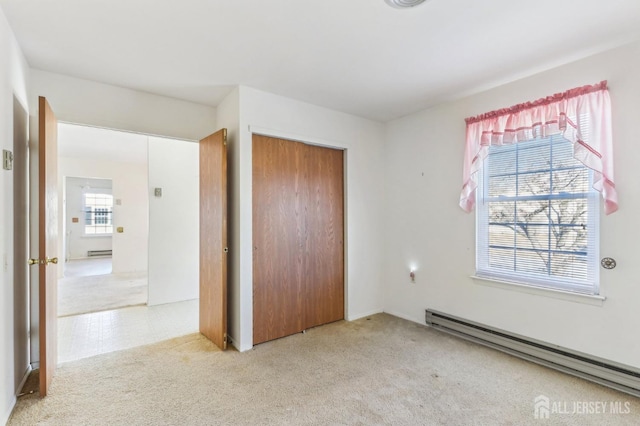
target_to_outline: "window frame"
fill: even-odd
[[[489,151],[479,172],[479,184],[477,188],[476,223],[476,276],[485,279],[495,280],[540,288],[565,291],[588,295],[599,295],[599,232],[600,208],[599,193],[593,189],[593,171],[583,165],[588,172],[588,191],[584,193],[565,193],[522,196],[505,196],[503,201],[524,201],[528,199],[544,199],[549,200],[560,199],[585,199],[587,204],[587,278],[583,280],[557,277],[541,274],[534,275],[530,272],[518,272],[489,266],[489,222],[490,218],[489,209],[489,202],[500,200],[500,197],[489,197],[489,170],[488,163],[492,151]],[[550,139],[550,144],[557,143],[554,139],[563,136],[556,134],[540,138],[536,138],[526,141]],[[553,174],[553,163],[545,171]],[[517,174],[521,174],[519,170],[515,170]],[[549,246],[550,253],[554,250]],[[572,143],[565,138],[566,143]]]
[[[107,189],[92,188],[90,191],[84,192],[82,194],[82,206],[83,216],[82,231],[84,237],[106,237],[113,236],[113,226],[114,204],[113,196],[111,190]],[[111,228],[111,232],[103,232],[87,233],[87,226],[95,227],[95,224],[87,225],[87,216],[88,208],[93,208],[94,205],[87,203],[87,196],[94,195],[106,195],[111,197],[111,201],[110,214],[111,222],[110,224]],[[103,226],[110,226],[108,224]],[[93,228],[97,230],[99,228]]]

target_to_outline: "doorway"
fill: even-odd
[[[194,293],[172,292],[172,287],[189,287],[188,274],[178,270],[185,281],[164,282],[166,274],[160,269],[167,263],[157,259],[172,247],[166,243],[167,238],[180,245],[175,237],[167,236],[168,227],[185,218],[191,223],[197,222],[198,207],[196,199],[175,201],[176,194],[185,195],[180,183],[183,178],[165,166],[164,162],[174,162],[177,171],[189,170],[194,180],[182,186],[197,186],[197,157],[197,144],[187,141],[168,140],[136,133],[59,122],[58,130],[59,148],[59,187],[61,191],[59,226],[59,253],[63,253],[58,283],[59,305],[58,329],[59,347],[59,363],[151,343],[197,331],[197,266],[192,268]],[[164,197],[154,197],[154,187],[165,187]],[[181,151],[182,144],[196,151],[196,156]],[[68,309],[65,303],[71,300],[76,304],[76,309]],[[175,191],[163,179],[179,186]],[[167,152],[167,145],[176,148],[178,152]]]

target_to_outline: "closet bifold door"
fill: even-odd
[[[343,319],[344,315],[344,258],[343,239],[344,235],[343,198],[343,151],[329,148],[301,144],[304,158],[304,184],[305,251],[305,265],[302,277],[304,292],[304,308],[303,325],[305,329]]]
[[[254,345],[301,331],[303,326],[302,310],[303,306],[303,292],[301,279],[304,265],[304,254],[300,245],[303,229],[302,209],[300,197],[301,187],[301,163],[300,154],[297,144],[283,140],[254,135],[253,140],[253,337]]]
[[[344,315],[344,286],[343,151],[308,145],[299,142],[253,135],[253,343],[257,344],[299,332],[311,327],[343,319]]]

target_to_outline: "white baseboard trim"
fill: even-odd
[[[404,314],[389,310],[385,310],[384,313],[406,320],[426,326],[425,321],[424,323],[424,318],[417,320],[416,319]]]
[[[17,397],[14,395],[12,398],[8,408],[7,412],[3,414],[3,418],[0,419],[0,424],[6,425],[15,407],[17,401]]]
[[[347,316],[346,320],[349,321],[353,321],[369,316],[377,314],[382,313],[384,312],[382,308],[377,308],[379,309],[372,310],[367,312],[350,315]]]
[[[36,361],[31,363],[31,368],[32,370],[36,370],[39,369],[39,361]]]

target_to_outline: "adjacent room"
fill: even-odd
[[[57,308],[58,364],[155,342],[194,332],[197,328],[197,313],[192,309],[197,303],[196,281],[197,267],[192,261],[171,269],[172,274],[182,274],[184,280],[164,279],[163,265],[171,255],[161,243],[167,239],[172,241],[173,248],[196,245],[197,228],[179,230],[180,239],[167,232],[164,222],[197,215],[197,174],[192,171],[197,160],[197,151],[193,142],[154,138],[143,134],[58,122],[58,181],[62,196],[59,200],[59,236],[59,252],[65,254],[58,264],[58,304]],[[150,204],[150,182],[164,186],[163,182],[172,182],[170,187],[165,187],[164,197],[155,197]],[[149,282],[149,255],[151,255],[151,274],[154,278]],[[164,166],[169,162],[177,165],[173,170]],[[157,243],[150,252],[149,241]],[[169,296],[163,296],[163,292],[174,292]],[[158,172],[161,168],[163,177],[159,179]],[[149,289],[153,295],[149,304]]]
[[[58,123],[58,183],[61,188],[62,197],[59,201],[60,220],[59,235],[63,236],[59,242],[59,251],[64,254],[58,270],[58,317],[62,317],[146,304],[148,296],[147,282],[148,224],[148,161],[146,137],[104,129],[63,123]]]
[[[3,168],[0,172],[0,239],[2,254],[0,325],[0,424],[519,424],[636,425],[640,414],[640,309],[637,214],[640,192],[634,174],[640,167],[640,151],[636,142],[640,92],[640,1],[460,0],[165,1],[92,2],[0,0],[0,90]]]

